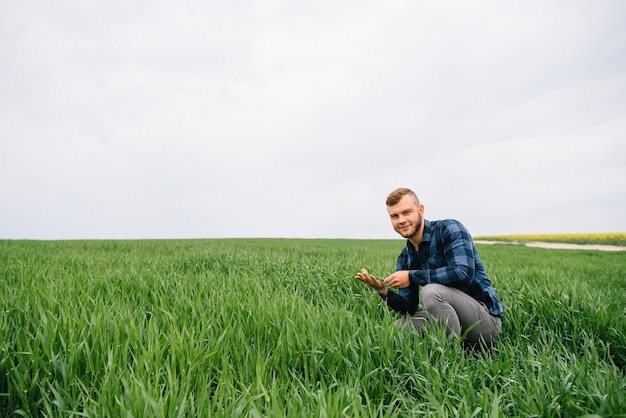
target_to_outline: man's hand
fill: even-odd
[[[388,290],[383,283],[383,282],[378,279],[372,275],[368,273],[368,271],[364,269],[359,273],[354,278],[363,282],[377,290],[380,295],[384,297],[388,294]]]
[[[381,283],[395,289],[401,288],[405,288],[410,286],[409,272],[407,269],[402,271],[398,271],[388,277]]]

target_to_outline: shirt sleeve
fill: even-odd
[[[419,299],[419,287],[415,285],[411,285],[408,287],[400,290],[396,292],[389,290],[386,298],[384,298],[390,308],[399,313],[413,315],[417,310]]]
[[[434,268],[426,269],[410,270],[409,277],[412,284],[422,286],[432,283],[437,283],[445,285],[453,285],[459,287],[468,286],[473,280],[475,263],[472,239],[468,231],[458,222],[452,222],[446,225],[440,238],[441,242],[437,244],[438,253],[442,252],[445,260],[444,266],[438,266]]]
[[[417,310],[419,299],[419,286],[412,284],[408,288],[399,289],[397,292],[390,290],[388,292],[387,297],[381,298],[386,301],[388,306],[393,310],[402,314],[406,314],[413,315]],[[396,271],[405,270],[409,270],[409,257],[406,248],[401,253],[398,258],[396,266]]]

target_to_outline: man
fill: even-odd
[[[472,346],[479,344],[491,346],[500,333],[503,308],[485,271],[469,233],[461,223],[455,220],[431,221],[424,219],[424,207],[414,192],[404,187],[393,191],[387,198],[386,205],[394,230],[407,240],[406,246],[399,255],[395,273],[381,281],[364,269],[354,277],[373,287],[392,309],[408,316],[396,322],[397,325],[411,325],[419,330],[431,323],[436,322],[447,326],[448,332],[460,337],[467,332],[464,342]],[[420,286],[422,290],[422,302],[426,311],[416,313],[419,301]],[[387,288],[400,289],[397,293]]]

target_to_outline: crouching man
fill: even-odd
[[[461,336],[467,332],[464,343],[471,346],[479,345],[487,347],[492,345],[500,333],[503,313],[503,307],[482,264],[470,234],[460,222],[453,220],[428,221],[424,217],[424,207],[414,192],[404,187],[393,191],[387,198],[386,205],[393,227],[407,242],[398,258],[395,273],[381,281],[364,269],[354,277],[374,288],[390,308],[406,315],[395,324],[412,326],[420,331],[433,322],[445,325],[449,334]],[[417,312],[420,288],[425,311]],[[399,290],[390,292],[389,288]]]

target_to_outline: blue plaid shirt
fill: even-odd
[[[486,273],[475,247],[471,236],[466,228],[459,222],[455,220],[448,220],[432,221],[424,220],[424,230],[422,240],[417,251],[409,240],[397,259],[396,271],[409,270],[410,286],[395,292],[389,292],[386,299],[390,308],[401,313],[414,314],[417,310],[419,299],[419,287],[432,283],[437,283],[456,288],[485,304],[492,315],[497,316],[503,316],[503,307]]]

